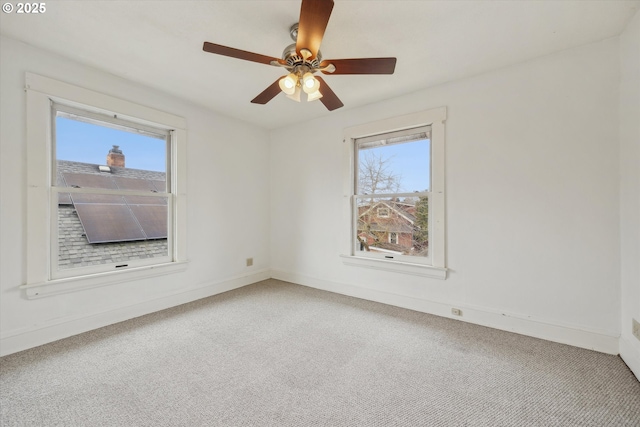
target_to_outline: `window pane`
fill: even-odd
[[[357,228],[356,236],[356,251],[360,251],[394,255],[406,255],[426,257],[428,253],[428,195],[423,197],[401,198],[386,198],[356,197]]]
[[[70,196],[75,204],[58,204],[58,267],[63,269],[124,262],[159,257],[169,256],[167,241],[168,206],[165,196],[144,197],[144,203],[130,203],[122,196],[74,193]]]
[[[166,135],[151,136],[148,132],[142,133],[133,128],[118,126],[117,130],[112,124],[95,120],[85,119],[81,117],[70,118],[68,113],[58,112],[56,118],[56,160],[93,165],[93,170],[88,173],[99,172],[98,165],[137,170],[153,171],[166,173]],[[146,178],[165,180],[154,175]],[[86,172],[85,169],[71,171],[74,172]],[[123,174],[122,177],[132,177],[131,174]]]
[[[430,185],[430,139],[420,139],[409,142],[376,145],[375,142],[358,143],[358,167],[357,194],[408,193],[429,191]]]

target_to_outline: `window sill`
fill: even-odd
[[[418,264],[399,261],[391,261],[346,255],[340,255],[344,264],[347,265],[382,270],[397,273],[408,274],[445,280],[447,276],[447,269],[428,265]]]
[[[48,280],[44,282],[20,285],[20,289],[24,289],[28,300],[77,291],[119,283],[179,272],[186,270],[188,263],[186,260],[180,262],[176,262],[131,268],[125,271],[113,271],[70,278]]]

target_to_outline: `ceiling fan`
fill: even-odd
[[[334,5],[333,0],[302,0],[299,22],[291,27],[290,34],[295,43],[288,46],[283,52],[282,59],[254,53],[204,41],[203,50],[210,53],[284,68],[288,71],[287,75],[277,80],[250,102],[264,105],[282,91],[290,98],[299,102],[302,91],[306,93],[308,102],[319,99],[330,112],[344,105],[322,78],[313,75],[319,71],[325,74],[394,74],[396,57],[323,60],[319,48]]]

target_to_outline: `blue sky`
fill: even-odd
[[[106,164],[106,156],[113,145],[118,145],[125,156],[125,167],[130,168],[166,172],[165,161],[166,151],[164,139],[158,139],[143,135],[82,122],[62,117],[56,117],[56,139],[57,159],[75,161],[102,165]]]
[[[430,140],[420,140],[412,142],[378,147],[366,150],[375,153],[375,155],[383,159],[390,158],[389,168],[389,172],[402,177],[400,192],[411,192],[428,190],[430,187]]]

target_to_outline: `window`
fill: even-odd
[[[345,157],[350,165],[345,168],[349,205],[344,207],[349,210],[348,253],[343,256],[343,261],[347,264],[442,278],[446,277],[444,250],[444,123],[447,110],[440,108],[359,126],[345,130]]]
[[[382,218],[386,218],[389,217],[389,209],[387,208],[377,208],[377,216]]]
[[[144,125],[60,104],[52,103],[52,163],[51,199],[54,204],[51,211],[57,213],[52,220],[52,236],[51,277],[58,278],[171,261],[172,247],[170,213],[172,209],[170,174],[171,131]]]
[[[186,269],[186,166],[186,135],[184,119],[167,113],[44,77],[27,73],[27,224],[27,282],[20,287],[26,291],[27,297],[32,298],[174,272]]]

